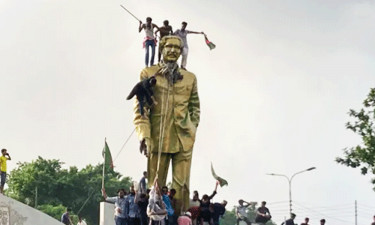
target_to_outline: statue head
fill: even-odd
[[[163,21],[164,26],[167,26],[165,27],[169,26],[169,22],[170,21],[167,20]]]
[[[164,36],[161,40],[159,44],[160,46],[160,50],[163,56],[163,61],[166,62],[176,62],[181,54],[183,46],[183,41],[177,36],[167,35],[169,36]]]

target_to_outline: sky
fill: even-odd
[[[132,135],[123,150],[119,152],[126,140],[133,130],[133,102],[125,99],[139,79],[139,75],[144,66],[143,32],[138,33],[138,22],[120,7],[121,3],[142,21],[150,15],[155,23],[161,26],[163,20],[168,19],[174,30],[180,28],[182,20],[188,22],[187,30],[205,32],[217,48],[211,51],[205,46],[203,35],[193,34],[188,36],[189,47],[188,70],[196,74],[201,105],[201,121],[198,128],[191,173],[191,189],[203,193],[211,193],[216,183],[209,169],[212,161],[217,174],[227,179],[230,185],[219,189],[214,201],[229,200],[229,210],[241,199],[249,201],[267,201],[274,220],[279,224],[288,214],[288,183],[286,178],[266,175],[271,172],[289,176],[313,166],[318,169],[296,175],[292,181],[293,212],[297,214],[296,222],[301,223],[305,217],[310,217],[311,224],[316,224],[324,217],[329,225],[355,224],[355,201],[357,201],[358,225],[370,224],[375,213],[375,197],[370,175],[362,176],[359,171],[337,164],[334,158],[344,155],[342,149],[360,144],[360,137],[345,128],[345,123],[349,120],[348,109],[360,109],[375,80],[375,22],[375,3],[371,1],[325,0],[307,1],[276,0],[262,1],[251,0],[215,1],[131,0],[127,1],[73,0],[0,0],[0,115],[0,148],[7,148],[13,159],[8,165],[9,171],[17,167],[17,162],[30,162],[40,156],[47,159],[60,159],[66,168],[74,165],[79,168],[102,162],[101,152],[106,138],[115,161],[115,170],[138,181],[146,167],[146,158],[139,153],[137,135]]]

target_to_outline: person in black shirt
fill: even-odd
[[[262,206],[257,209],[255,222],[258,223],[264,223],[268,222],[271,218],[271,215],[269,210],[266,206],[266,202],[264,201],[262,201],[261,205]]]
[[[65,213],[63,214],[61,218],[61,222],[65,225],[69,225],[73,224],[71,222],[71,220],[69,215],[71,211],[71,208],[67,208]]]
[[[283,224],[288,225],[295,225],[294,220],[296,216],[296,214],[292,213],[291,214],[291,218],[282,223],[281,225],[285,225]]]
[[[145,193],[141,193],[143,194],[140,194],[140,197],[137,202],[140,214],[140,224],[143,225],[148,225],[147,207],[149,202],[148,199],[147,195]]]
[[[304,223],[301,223],[301,225],[310,225],[308,224],[309,222],[309,218],[307,217],[306,216],[305,221]]]
[[[215,225],[219,225],[220,216],[222,216],[224,215],[226,210],[225,208],[227,204],[227,201],[225,200],[221,203],[215,203],[211,204],[213,212],[212,214],[213,224]]]
[[[213,192],[209,197],[207,194],[203,195],[201,200],[200,203],[200,224],[203,225],[204,223],[205,222],[210,224],[214,223],[212,221],[211,213],[209,206],[210,208],[211,203],[210,201],[217,193],[218,181],[217,181]]]

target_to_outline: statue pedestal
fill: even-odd
[[[100,202],[100,223],[98,224],[103,225],[114,224],[114,208],[115,208],[114,204],[109,203],[105,202]]]
[[[62,223],[54,218],[40,211],[13,199],[0,194],[0,217],[1,219],[0,224],[5,225],[39,225],[43,224],[50,225],[61,225]]]

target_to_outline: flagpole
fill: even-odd
[[[140,20],[133,14],[127,9],[122,5],[119,5],[125,10],[132,16],[137,20],[141,22],[141,20]]]
[[[102,189],[104,189],[104,183],[105,171],[106,157],[106,152],[104,151],[104,158],[103,167],[102,182]],[[105,144],[104,148],[105,150],[106,144],[106,137],[105,139]]]

